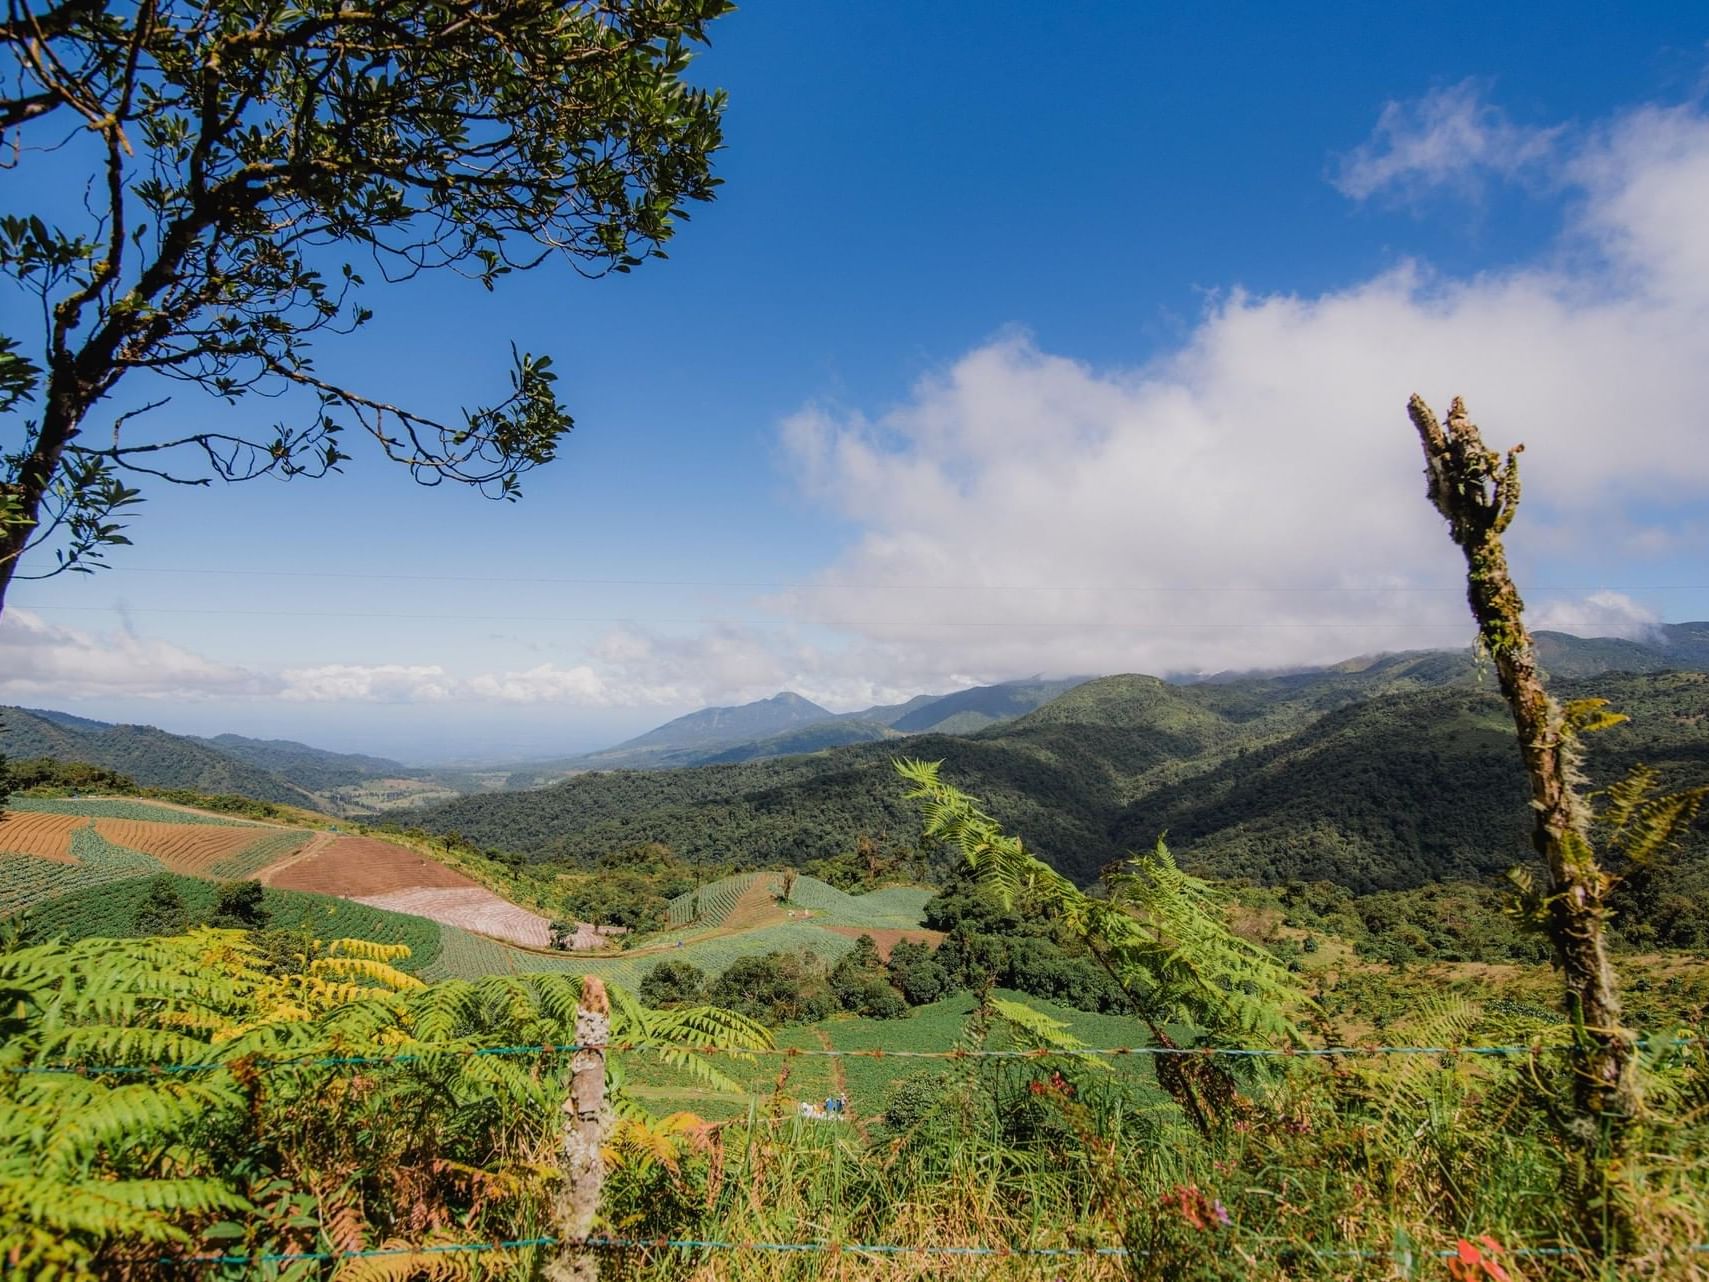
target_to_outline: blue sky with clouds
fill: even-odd
[[[680,230],[668,261],[595,283],[549,266],[488,293],[453,279],[373,289],[371,332],[321,349],[323,370],[435,414],[487,399],[505,377],[509,342],[555,356],[579,430],[515,506],[422,489],[372,457],[325,481],[153,494],[109,573],[17,586],[0,627],[0,699],[200,732],[274,733],[419,758],[590,748],[695,706],[793,688],[838,708],[1035,672],[1211,670],[1335,660],[1359,652],[1467,640],[1452,550],[1425,503],[1404,398],[1465,393],[1493,441],[1526,440],[1530,490],[1513,541],[1540,618],[1585,632],[1635,632],[1653,621],[1709,617],[1709,450],[1702,446],[1709,368],[1709,16],[1693,5],[1317,6],[947,5],[753,4],[719,23],[695,75],[730,90],[721,197]],[[181,400],[168,412],[205,423],[231,411]],[[7,298],[6,329],[22,329],[21,303]]]

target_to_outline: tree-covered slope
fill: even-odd
[[[47,716],[20,708],[0,708],[0,753],[14,759],[48,757],[64,761],[80,761],[119,771],[147,787],[184,788],[211,794],[233,793],[263,801],[320,808],[306,790],[270,771],[238,759],[202,741],[141,725],[112,725],[59,715]]]
[[[864,834],[892,852],[911,849],[916,822],[890,767],[899,754],[943,761],[945,777],[982,798],[1005,825],[1067,874],[1088,881],[1106,863],[1166,832],[1184,863],[1202,871],[1267,880],[1328,878],[1359,889],[1412,886],[1441,877],[1478,876],[1507,867],[1524,854],[1526,798],[1505,710],[1464,657],[1416,656],[1341,673],[1182,687],[1139,675],[1089,681],[1025,717],[971,736],[923,735],[799,756],[673,771],[593,773],[542,791],[467,797],[419,813],[423,826],[532,857],[587,863],[608,850],[659,840],[689,860],[751,867],[808,861],[845,852]],[[1593,740],[1592,775],[1605,779],[1639,759],[1658,765],[1675,781],[1709,780],[1709,676],[1667,673],[1558,683],[1563,696],[1602,695],[1633,715],[1633,722]]]
[[[1202,873],[1267,881],[1330,880],[1359,891],[1412,887],[1430,880],[1483,877],[1528,859],[1529,800],[1506,707],[1491,688],[1448,688],[1379,696],[1332,712],[1279,742],[1246,751],[1218,766],[1138,799],[1122,812],[1111,831],[1118,846],[1142,847],[1164,832],[1184,863]],[[1606,783],[1640,761],[1659,768],[1673,786],[1709,781],[1709,739],[1701,730],[1709,711],[1709,676],[1699,673],[1602,676],[1554,685],[1560,698],[1605,697],[1632,721],[1590,739],[1587,769],[1594,783]]]

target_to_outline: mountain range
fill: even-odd
[[[729,835],[713,826],[703,838],[683,834],[682,805],[730,815],[729,823],[770,832],[755,849],[786,855],[789,843],[831,844],[870,828],[898,838],[912,829],[900,806],[859,804],[832,795],[846,783],[865,796],[880,787],[866,771],[901,754],[959,760],[1009,812],[1084,849],[1066,864],[1090,869],[1150,824],[1199,839],[1218,831],[1219,808],[1251,809],[1256,793],[1233,777],[1244,753],[1279,752],[1264,778],[1286,778],[1294,796],[1309,796],[1283,738],[1354,702],[1458,686],[1477,687],[1479,669],[1464,652],[1423,652],[1352,660],[1331,667],[1277,675],[1223,674],[1187,683],[1144,677],[1011,681],[837,715],[791,691],[741,706],[701,709],[601,752],[470,772],[427,770],[385,758],[231,734],[202,738],[40,709],[0,708],[0,754],[82,761],[120,771],[147,786],[226,792],[353,816],[422,807],[422,821],[500,846],[578,858],[602,843],[669,830],[676,842],[710,851]],[[1709,669],[1709,622],[1666,625],[1643,641],[1538,633],[1538,653],[1555,678]],[[778,813],[824,807],[843,815],[819,836],[775,822]],[[1384,703],[1375,715],[1411,719],[1418,712],[1403,703]],[[1117,804],[1138,806],[1131,820],[1116,824],[1107,812]],[[1495,734],[1501,718],[1485,709],[1479,714]],[[1231,832],[1210,846],[1240,845]],[[1406,880],[1402,870],[1390,868],[1381,878]],[[557,814],[574,797],[575,815]],[[1194,788],[1168,791],[1190,777]]]
[[[1443,878],[1478,878],[1524,859],[1529,801],[1508,717],[1488,668],[1468,653],[1423,652],[1385,656],[1306,673],[1179,684],[1137,674],[1084,681],[1021,717],[965,735],[931,733],[798,755],[659,771],[588,772],[534,792],[464,797],[418,811],[411,821],[488,846],[585,866],[606,851],[657,840],[693,862],[799,866],[847,852],[865,837],[893,856],[912,856],[919,820],[891,766],[899,755],[942,761],[945,778],[979,797],[997,818],[1067,875],[1089,882],[1107,864],[1165,834],[1188,868],[1229,878],[1333,880],[1356,890],[1404,888]],[[1632,720],[1593,740],[1588,766],[1593,782],[1605,783],[1639,760],[1660,769],[1664,783],[1681,785],[1709,780],[1709,674],[1665,669],[1552,679],[1562,698],[1607,697]],[[1558,666],[1594,669],[1602,644],[1559,635],[1548,640]]]

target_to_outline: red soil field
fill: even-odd
[[[892,928],[874,928],[838,925],[823,928],[855,940],[864,935],[872,936],[881,959],[887,961],[894,946],[904,939],[922,942],[935,948],[944,938],[943,932],[921,928],[906,929]]]
[[[109,842],[152,856],[175,872],[190,875],[200,874],[213,864],[248,847],[269,834],[261,829],[200,824],[176,824],[137,820],[100,818],[95,821],[96,831]]]
[[[477,882],[413,851],[373,838],[339,836],[312,855],[284,867],[268,883],[283,889],[307,891],[350,898],[380,895],[418,887],[479,888]]]
[[[75,864],[79,862],[69,853],[72,834],[89,823],[88,817],[75,815],[13,811],[0,816],[0,852],[20,854],[66,864]]]

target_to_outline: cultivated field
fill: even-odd
[[[278,888],[338,896],[391,911],[408,913],[439,923],[500,938],[525,947],[545,949],[549,944],[550,920],[510,903],[462,874],[406,848],[373,838],[335,837],[305,858],[289,862],[262,880]]]
[[[10,812],[0,817],[0,852],[68,864],[75,862],[70,850],[73,832],[89,823],[88,819],[75,815],[46,813]]]
[[[268,863],[301,846],[309,838],[306,832],[271,833],[249,826],[168,823],[129,819],[96,819],[93,826],[108,842],[152,856],[173,871],[189,875],[224,876],[233,859],[251,848],[259,846],[268,854]]]

